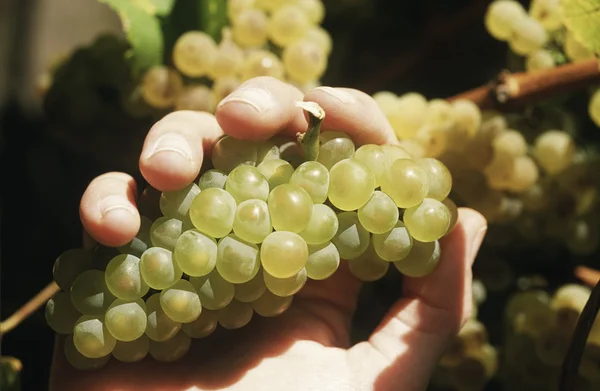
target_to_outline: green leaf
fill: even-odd
[[[218,42],[221,38],[222,29],[228,24],[227,9],[227,1],[219,0],[198,0],[200,4],[199,10],[200,14],[200,29],[213,37]]]
[[[561,0],[561,10],[566,27],[571,31],[579,42],[590,50],[597,54],[600,53],[600,0]]]
[[[169,15],[175,3],[175,0],[132,0],[139,8],[143,9],[150,14],[155,15],[164,16]]]
[[[13,357],[2,356],[0,359],[0,389],[4,391],[18,391],[21,389],[20,384],[20,374],[22,367],[22,363],[17,359]]]
[[[135,74],[139,75],[149,68],[162,63],[164,47],[164,42],[160,22],[158,18],[149,12],[149,10],[141,6],[139,1],[133,2],[126,0],[98,0],[116,11],[120,18],[130,46],[130,49],[126,55],[131,62],[132,67]],[[155,0],[155,2],[163,3],[164,1]],[[149,0],[145,2],[153,2]]]

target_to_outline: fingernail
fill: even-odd
[[[124,212],[131,214],[135,216],[137,213],[136,209],[132,206],[128,199],[124,196],[118,195],[113,195],[105,198],[101,201],[100,206],[100,211],[103,218],[105,218],[110,215],[112,216]]]
[[[271,93],[265,89],[253,87],[243,87],[231,93],[231,94],[220,102],[218,106],[219,109],[230,103],[239,103],[247,105],[251,107],[260,113],[268,110],[275,106],[276,103]]]
[[[343,90],[330,87],[326,86],[316,87],[315,89],[323,92],[333,97],[346,104],[353,103],[356,101],[353,95]]]
[[[148,159],[155,155],[162,152],[173,152],[178,154],[182,157],[187,160],[192,160],[192,150],[190,145],[186,138],[178,134],[171,133],[167,133],[159,138],[155,143],[148,155]]]

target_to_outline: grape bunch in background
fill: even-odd
[[[319,26],[324,16],[325,11],[321,0],[262,1],[244,0],[233,0],[228,3],[229,26],[224,29],[221,41],[217,43],[210,35],[201,31],[189,31],[180,36],[173,47],[170,64],[152,67],[146,72],[141,81],[140,92],[143,102],[156,109],[194,110],[214,112],[216,104],[246,80],[260,76],[270,76],[294,84],[303,91],[319,85],[319,80],[327,68],[328,56],[332,47],[331,38],[326,30]]]
[[[48,324],[57,332],[68,335],[65,356],[78,369],[93,369],[104,365],[111,356],[122,362],[140,361],[148,354],[158,361],[176,361],[189,350],[192,338],[205,338],[217,328],[238,329],[249,323],[253,316],[273,317],[284,313],[308,280],[325,280],[335,273],[341,262],[347,262],[350,272],[361,281],[375,281],[385,276],[392,265],[405,276],[422,277],[434,271],[442,255],[439,240],[453,229],[457,218],[456,206],[449,197],[453,179],[444,164],[434,158],[415,158],[398,145],[356,145],[345,133],[319,130],[324,113],[318,106],[310,103],[298,103],[310,112],[311,126],[295,141],[277,138],[262,142],[251,142],[224,136],[215,145],[212,154],[197,181],[177,191],[161,193],[147,188],[139,201],[142,217],[141,230],[132,242],[118,249],[99,246],[93,251],[74,248],[61,255],[54,265],[54,279],[62,290],[49,301],[46,310]]]

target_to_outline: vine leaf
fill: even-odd
[[[132,68],[135,74],[139,75],[149,68],[162,63],[164,47],[163,36],[159,19],[150,11],[154,10],[157,15],[159,10],[165,11],[168,5],[166,0],[138,0],[134,1],[124,0],[98,0],[114,10],[119,16],[128,40],[130,47],[126,54],[126,58],[131,62]],[[150,7],[154,4],[154,8]]]
[[[600,0],[560,0],[563,19],[566,26],[574,35],[579,42],[590,50],[597,54],[600,54]]]

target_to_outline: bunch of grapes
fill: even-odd
[[[220,101],[246,80],[260,76],[270,76],[294,84],[302,90],[307,90],[319,85],[319,80],[327,68],[328,56],[332,48],[332,41],[328,32],[319,25],[323,19],[325,11],[321,0],[289,0],[283,1],[233,0],[228,3],[229,26],[224,29],[222,40],[218,43],[209,35],[201,31],[189,31],[180,36],[174,45],[171,56],[172,65],[157,66],[148,70],[141,81],[140,94],[144,102],[153,108],[163,110],[194,110],[212,112]]]
[[[320,126],[311,121],[308,131],[296,141],[276,138],[262,142],[251,142],[225,136],[214,145],[211,158],[198,180],[177,191],[160,193],[148,188],[141,197],[142,225],[135,239],[119,249],[100,247],[94,252],[78,249],[69,250],[58,258],[54,267],[54,279],[62,290],[47,305],[47,321],[56,332],[69,335],[65,348],[66,357],[77,369],[98,368],[107,362],[110,355],[123,362],[139,361],[149,354],[158,361],[176,361],[188,351],[192,338],[202,338],[211,334],[218,325],[226,329],[238,329],[249,323],[255,314],[268,318],[282,314],[308,280],[325,280],[335,273],[341,262],[347,262],[352,274],[362,281],[374,281],[384,277],[391,264],[406,276],[421,277],[434,271],[440,259],[440,239],[452,230],[457,220],[457,206],[448,198],[452,184],[450,172],[438,159],[415,158],[398,145],[363,145],[359,147],[344,133],[327,131],[318,134]],[[303,103],[298,106],[324,115],[319,106]],[[315,135],[314,150],[307,142]]]

